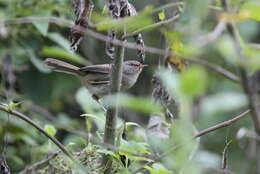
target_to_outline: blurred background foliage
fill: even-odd
[[[182,145],[154,165],[145,167],[151,174],[164,173],[203,173],[208,174],[216,173],[221,169],[222,153],[228,140],[233,140],[227,148],[228,163],[229,169],[237,173],[251,173],[255,172],[254,143],[252,138],[241,136],[241,128],[253,129],[252,121],[247,117],[229,127],[215,131],[196,140],[191,139],[197,131],[229,119],[247,109],[247,100],[240,85],[207,68],[198,65],[185,67],[182,73],[172,72],[161,68],[160,75],[171,96],[177,101],[180,108],[172,113],[180,118],[171,125],[168,121],[159,122],[155,137],[153,131],[148,129],[148,117],[161,110],[161,106],[156,104],[151,100],[152,86],[151,80],[153,75],[158,69],[158,61],[162,57],[155,54],[146,53],[146,63],[150,66],[144,70],[135,86],[120,97],[120,119],[117,123],[119,142],[126,123],[127,139],[117,143],[119,147],[135,154],[155,154],[162,153],[174,145]],[[5,65],[3,59],[10,54],[15,75],[15,88],[10,98],[5,98],[5,78],[2,74],[0,86],[1,103],[8,104],[12,101],[21,102],[15,109],[27,114],[49,132],[54,135],[68,148],[72,151],[79,151],[85,147],[102,141],[105,119],[104,113],[100,106],[93,100],[77,78],[59,73],[54,73],[45,67],[43,61],[47,57],[61,59],[80,66],[91,64],[106,63],[112,62],[105,54],[105,42],[95,39],[87,34],[83,40],[78,51],[74,54],[70,49],[69,28],[62,25],[35,22],[30,24],[2,25],[1,20],[6,20],[24,17],[57,17],[73,21],[74,17],[70,0],[0,0],[0,68],[2,73]],[[260,2],[256,0],[231,0],[232,14],[223,13],[219,0],[186,0],[174,3],[186,4],[182,6],[173,6],[168,8],[163,5],[175,2],[167,0],[154,0],[130,1],[142,15],[123,21],[114,21],[106,17],[103,0],[94,0],[95,5],[93,21],[102,23],[97,30],[106,35],[106,30],[127,24],[130,32],[162,20],[168,19],[180,9],[181,15],[176,21],[147,30],[142,33],[145,45],[165,49],[165,39],[175,53],[191,57],[196,57],[221,66],[238,75],[238,60],[235,53],[230,36],[225,31],[212,42],[207,42],[207,34],[213,31],[220,19],[229,21],[234,20],[240,32],[244,51],[247,57],[246,61],[248,70],[252,73],[260,67]],[[27,166],[44,158],[49,153],[58,149],[44,136],[28,124],[3,112],[0,112],[0,146],[13,173],[17,173]],[[133,161],[129,170],[133,171],[142,165],[138,161],[149,161],[150,160],[121,152]],[[137,59],[136,50],[127,49],[125,59]],[[113,104],[113,96],[108,96],[102,102],[106,105]],[[168,135],[162,129],[169,128],[170,136],[167,140],[161,137]],[[100,153],[109,153],[118,158],[117,154],[100,148]],[[127,169],[122,168],[122,173],[127,173]],[[95,142],[89,143],[94,136]]]

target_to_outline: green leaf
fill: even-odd
[[[102,14],[108,14],[109,10],[107,6],[106,5],[103,7]]]
[[[33,22],[33,24],[40,33],[44,36],[46,36],[48,32],[49,24],[48,22],[42,23],[44,22]],[[43,10],[38,13],[36,14],[39,16],[29,16],[33,18],[38,18],[43,16],[48,17],[52,16],[51,15],[51,11],[45,10]]]
[[[153,100],[148,98],[135,97],[128,95],[123,94],[120,94],[116,95],[112,95],[104,97],[104,103],[112,107],[115,107],[118,102],[118,106],[131,109],[136,111],[145,113],[147,114],[159,112],[163,109],[162,108],[160,105],[156,104],[155,104]],[[116,104],[116,100],[117,102]]]
[[[49,124],[48,124],[44,126],[44,130],[50,134],[50,135],[55,136],[56,134],[56,130],[54,126]]]
[[[33,23],[37,30],[44,36],[46,36],[48,31],[49,25],[49,23]]]
[[[216,46],[216,47],[220,53],[220,54],[224,56],[224,57],[228,62],[236,65],[237,64],[237,60],[236,53],[235,49],[232,43],[232,38],[225,35],[223,36],[217,41]]]
[[[202,68],[197,66],[194,66],[189,68],[181,74],[181,89],[184,95],[185,95],[192,98],[200,95],[203,94],[206,89],[207,85],[207,77],[206,73]]]
[[[105,120],[105,116],[100,104],[99,104],[94,100],[92,98],[88,91],[85,87],[82,87],[77,91],[76,96],[76,100],[80,105],[83,110],[88,113],[81,115],[86,117],[86,119],[93,121],[98,128],[98,130],[103,130],[104,128]]]
[[[56,43],[66,50],[68,52],[72,52],[70,53],[74,52],[70,49],[70,42],[61,35],[58,33],[51,32],[53,33],[49,33],[47,36],[48,38],[52,40],[52,41]]]
[[[81,114],[83,115],[79,115],[81,116],[93,119],[100,122],[101,124],[105,125],[105,117],[102,118],[93,114]]]
[[[257,21],[260,21],[260,4],[259,0],[254,0],[250,1],[246,1],[243,5],[239,13],[239,16],[243,16],[245,18],[253,19]]]
[[[158,163],[154,163],[152,166],[152,167],[147,166],[143,167],[148,170],[151,174],[173,174],[173,172],[170,172],[172,171],[166,169],[162,164]]]
[[[49,73],[52,71],[46,67],[42,60],[41,60],[37,58],[36,57],[35,53],[30,49],[28,49],[28,53],[29,53],[30,60],[35,67],[41,72],[45,73]]]
[[[260,53],[260,49],[255,48],[251,47],[250,46],[250,45],[244,43],[243,45],[242,43],[242,47],[247,58],[247,62],[248,68],[252,71],[256,71],[260,69],[260,61],[259,57]]]
[[[99,23],[99,25],[97,28],[98,31],[102,31],[112,29],[122,31],[126,28],[128,32],[134,31],[136,30],[152,24],[153,22],[153,21],[150,15],[151,15],[153,11],[153,7],[149,6],[148,5],[145,9],[136,16],[129,17],[120,19],[114,19],[102,16],[96,13],[93,13],[93,18],[95,22],[95,23]]]
[[[127,128],[131,126],[133,126],[140,127],[140,128],[142,127],[138,124],[134,122],[127,122],[125,123]]]
[[[97,152],[100,153],[107,155],[109,155],[114,156],[115,154],[116,153],[110,150],[109,150],[102,148],[104,149],[98,149]]]
[[[136,154],[148,154],[150,153],[149,144],[143,142],[129,141],[122,140],[121,142],[120,149],[123,151],[124,150],[128,152],[132,152]],[[119,152],[122,153],[124,152]]]
[[[163,21],[165,18],[165,12],[163,11],[159,13],[158,16],[161,21]]]
[[[20,106],[22,102],[15,102],[11,101],[8,106],[9,109],[11,110],[15,109],[19,106]]]
[[[66,59],[70,61],[73,61],[77,63],[83,64],[87,63],[86,62],[83,58],[76,54],[57,47],[49,47],[45,46],[41,51],[41,55],[45,57],[52,57]]]

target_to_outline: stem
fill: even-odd
[[[227,28],[227,29],[229,33],[233,39],[233,44],[236,51],[239,63],[239,68],[241,79],[241,81],[244,91],[247,95],[249,103],[249,106],[252,114],[251,117],[253,121],[255,130],[257,136],[260,136],[260,111],[258,107],[260,102],[259,99],[257,92],[252,86],[250,86],[248,75],[246,67],[247,63],[247,59],[244,54],[242,48],[238,31],[233,22],[232,21],[228,23]],[[256,146],[256,173],[260,173],[260,142],[256,140],[257,145]],[[225,0],[221,0],[223,8],[226,12],[230,12],[229,6],[227,1]]]
[[[123,63],[125,50],[124,46],[120,46],[118,49],[116,58],[115,59],[114,64],[112,68],[112,72],[111,83],[112,84],[110,94],[115,94],[119,92],[120,90],[121,83],[122,79]],[[115,98],[116,102],[116,106],[112,108],[108,108],[106,117],[105,130],[104,139],[104,143],[110,145],[114,146],[115,144],[115,137],[116,125],[116,121],[118,113],[118,100],[117,95]],[[104,173],[111,173],[112,165],[112,159],[109,158],[111,157],[106,156],[104,159],[103,164],[104,166],[108,166]]]

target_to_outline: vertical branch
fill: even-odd
[[[122,46],[118,48],[117,55],[113,65],[112,70],[111,85],[112,83],[111,90],[110,94],[115,94],[119,92],[120,90],[120,86],[122,78],[123,61],[124,57],[124,50],[125,50],[123,46]],[[106,123],[105,128],[104,143],[114,145],[115,129],[115,124],[118,111],[117,103],[115,108],[110,108],[107,110]],[[116,99],[117,101],[117,96]]]
[[[234,24],[235,23],[229,22],[227,25],[227,29],[230,35],[232,36],[233,40],[233,44],[239,59],[239,68],[241,79],[242,85],[244,90],[247,95],[249,103],[249,106],[251,110],[253,123],[254,123],[254,126],[257,136],[260,136],[260,111],[258,107],[259,105],[259,97],[256,90],[253,86],[253,82],[252,84],[249,79],[246,67],[246,59],[242,49],[240,41],[239,34]],[[256,169],[256,173],[260,173],[260,142],[256,140],[257,141],[256,152],[256,164],[257,168]],[[228,4],[226,0],[221,0],[222,4],[223,7],[226,12],[230,11]]]
[[[115,94],[119,92],[120,90],[121,83],[122,79],[123,63],[125,51],[125,49],[123,45],[119,47],[118,48],[116,57],[114,60],[114,64],[112,65],[111,88],[110,94]],[[113,108],[108,108],[106,117],[105,130],[104,139],[104,143],[110,145],[114,146],[115,142],[116,122],[117,117],[118,113],[118,103],[117,95],[115,99],[116,101],[116,106]],[[112,167],[112,160],[107,156],[105,156],[103,162],[103,166],[107,166],[104,173],[108,174],[111,173]]]

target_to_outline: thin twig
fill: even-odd
[[[218,37],[219,38],[225,29],[226,25],[225,21],[221,20],[214,29],[213,31],[203,36],[200,36],[198,39],[198,43],[199,41],[202,46],[203,46],[210,43],[211,42],[215,41]]]
[[[52,17],[27,17],[23,18],[18,18],[14,19],[4,20],[5,25],[17,24],[30,23],[36,22],[43,23],[53,23],[71,28],[72,27],[77,30],[85,33],[95,38],[103,41],[110,42],[117,46],[122,46],[126,48],[133,49],[142,49],[141,47],[134,43],[129,42],[123,43],[121,40],[115,39],[112,40],[106,36],[102,34],[89,29],[85,30],[85,29],[80,27],[74,26],[73,22],[71,21],[60,18]],[[170,56],[176,56],[187,60],[193,63],[199,64],[205,67],[215,71],[221,74],[225,77],[233,81],[238,82],[239,82],[239,78],[236,75],[220,66],[213,64],[201,59],[193,57],[189,57],[174,53],[168,51],[167,55]],[[152,47],[145,46],[144,49],[147,52],[154,54],[161,55],[165,56],[165,50]]]
[[[74,157],[73,156],[65,147],[65,146],[54,137],[44,130],[42,127],[32,120],[27,116],[17,111],[13,110],[12,110],[6,106],[0,105],[0,110],[4,111],[5,112],[15,116],[23,120],[31,125],[38,130],[47,137],[55,144],[57,145],[62,152],[68,156],[71,160],[75,161]]]
[[[243,112],[231,119],[220,123],[213,126],[205,129],[197,133],[193,138],[195,139],[207,134],[213,131],[215,131],[221,128],[229,126],[248,115],[251,111],[249,109]],[[145,166],[150,166],[161,159],[167,156],[178,148],[183,146],[180,144],[178,145],[174,145],[167,150],[163,153],[157,156],[153,161],[149,162],[148,162],[141,167],[132,173],[137,173],[143,170]]]
[[[54,159],[60,152],[55,152],[47,156],[47,158],[42,160],[35,163],[30,166],[26,167],[22,172],[21,170],[20,174],[34,173],[32,172],[38,169],[43,167],[50,162],[50,160]]]
[[[241,77],[241,81],[244,91],[247,95],[249,103],[249,106],[252,113],[251,115],[252,121],[253,119],[254,126],[257,136],[260,136],[260,109],[256,106],[258,106],[260,102],[259,100],[259,96],[256,91],[250,83],[250,82],[247,71],[247,59],[243,51],[240,39],[240,36],[238,31],[233,21],[229,21],[227,25],[227,29],[232,38],[233,44],[238,58],[240,75]],[[256,173],[260,173],[260,142],[257,142],[256,151]],[[221,0],[223,8],[228,14],[230,11],[229,6],[227,0]]]
[[[248,115],[251,111],[249,109],[243,112],[231,119],[220,123],[208,128],[201,131],[197,133],[194,137],[195,138],[197,138],[204,135],[216,130],[221,128],[229,126],[239,120],[243,118]]]
[[[139,29],[134,31],[131,33],[127,34],[124,36],[123,37],[123,38],[127,38],[135,35],[139,33],[143,32],[147,30],[153,29],[157,27],[159,27],[172,22],[176,20],[180,15],[181,14],[176,14],[178,15],[175,15],[168,19],[152,24]]]
[[[240,80],[238,76],[231,72],[227,70],[221,66],[214,64],[208,62],[202,59],[196,58],[192,58],[184,56],[181,55],[180,57],[184,58],[186,60],[191,63],[198,64],[203,66],[218,73],[231,80],[235,82],[240,82]]]

